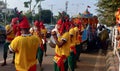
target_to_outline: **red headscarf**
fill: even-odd
[[[17,24],[18,19],[17,16],[16,18],[12,18],[11,24],[13,29],[15,35],[17,33],[17,29],[18,23]]]
[[[58,27],[59,25],[58,32],[62,35],[64,32],[65,31],[67,30],[68,32],[69,28],[69,21],[67,22],[63,22],[62,19],[59,19],[57,23]]]
[[[20,23],[20,28],[30,28],[30,25],[27,18],[24,16],[22,21]]]
[[[69,19],[66,19],[66,22],[64,23],[67,31],[69,31],[70,24]]]
[[[61,33],[62,29],[61,27],[62,25],[62,19],[59,19],[57,22],[58,28],[57,28],[59,33]]]
[[[18,18],[16,17],[17,18],[12,18],[11,24],[13,24],[11,25],[17,24]]]
[[[41,21],[39,25],[39,26],[41,29],[45,29],[45,27],[42,21]]]
[[[20,29],[20,25],[18,25],[17,28],[16,36],[20,36],[21,34],[20,30],[21,31]]]
[[[34,23],[34,25],[38,27],[39,25],[39,21],[37,19]]]

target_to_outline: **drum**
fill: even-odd
[[[51,36],[49,42],[48,40],[48,44],[49,44],[51,48],[55,48],[56,44],[55,45],[55,41],[53,37],[54,36]]]

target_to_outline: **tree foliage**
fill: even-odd
[[[42,20],[46,23],[51,23],[51,18],[53,18],[53,13],[49,10],[42,10],[41,13],[41,20]]]
[[[25,15],[28,19],[31,24],[33,20],[33,17],[31,13],[32,12],[29,12],[25,13]]]
[[[24,7],[29,8],[29,6],[31,2],[29,1],[25,2],[24,3]]]
[[[28,0],[30,1],[25,1],[24,3],[24,7],[29,8],[32,3],[33,0]],[[37,8],[37,6],[40,2],[41,1],[45,1],[43,0],[35,0],[35,4],[33,5],[33,9],[32,10],[36,9],[35,8],[36,6]]]
[[[56,19],[59,20],[60,18],[64,18],[65,16],[69,18],[69,14],[68,14],[64,11],[62,12],[57,12],[59,13],[57,17],[56,15]]]
[[[111,25],[115,25],[115,12],[118,10],[116,9],[120,7],[120,1],[118,0],[98,0],[98,3],[96,4],[98,8],[97,10],[98,14],[99,20],[100,23],[105,24],[109,26]]]
[[[35,16],[32,16],[31,12],[36,8],[34,7],[39,7],[41,1],[45,1],[43,0],[35,0],[36,3],[33,5],[33,8],[30,13],[28,12],[25,14],[28,18],[30,23],[31,22],[32,24],[32,21],[39,20],[45,21],[43,22],[46,23],[51,23],[51,20],[54,22],[55,22],[55,20],[53,16],[53,12],[52,14],[51,10],[43,10],[41,9],[39,13],[35,14]],[[32,0],[28,0],[30,1],[25,1],[24,3],[24,7],[29,8],[29,7],[32,2]],[[51,18],[52,18],[53,19],[51,19]]]
[[[44,23],[49,23],[47,24],[51,23],[51,18],[53,18],[53,13],[49,10],[42,10],[40,15],[39,13],[35,14],[35,16],[32,16],[31,12],[26,12],[25,15],[25,17],[26,15],[30,23],[34,22],[35,20],[39,20],[40,22],[40,17],[43,22],[44,20]],[[53,20],[54,22],[54,19]]]

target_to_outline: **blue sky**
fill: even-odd
[[[95,15],[97,14],[95,9],[98,8],[94,5],[96,4],[98,0],[46,0],[42,2],[42,8],[45,9],[51,9],[51,5],[53,5],[53,9],[52,10],[55,16],[56,15],[58,14],[58,10],[60,12],[65,10],[65,2],[68,1],[68,14],[73,15],[80,13],[78,12],[83,13],[86,9],[88,5],[92,8],[89,8],[89,11]],[[6,6],[9,8],[13,8],[18,7],[19,10],[27,11],[28,9],[29,8],[24,8],[24,3],[23,5],[24,1],[29,1],[27,0],[7,0],[8,5]],[[33,4],[32,2],[33,6],[35,3],[34,1],[36,0],[33,0]],[[37,11],[37,7],[35,10]]]

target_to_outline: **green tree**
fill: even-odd
[[[31,1],[26,1],[28,2],[24,2],[24,7],[29,8],[29,6],[31,3]]]
[[[24,7],[29,8],[29,12],[26,13],[26,15],[28,18],[31,24],[34,20],[39,20],[40,17],[38,17],[42,15],[40,14],[35,14],[35,16],[33,18],[32,12],[34,11],[35,7],[39,7],[40,4],[41,6],[41,1],[45,1],[43,0],[35,0],[35,3],[36,4],[32,5],[33,0],[28,0],[30,1],[25,1],[24,3]],[[32,8],[32,6],[33,6],[33,7]]]
[[[42,10],[41,13],[41,20],[45,21],[43,22],[46,23],[51,23],[51,18],[53,18],[53,13],[49,10]]]
[[[34,21],[36,20],[39,20],[39,14],[35,14],[34,19],[33,17]]]
[[[25,15],[28,19],[31,24],[32,24],[33,18],[33,17],[31,13],[32,12],[29,12],[25,13]]]
[[[36,3],[33,5],[33,9],[31,10],[31,5],[32,7],[31,3],[32,5],[32,0],[28,0],[30,1],[25,1],[24,3],[24,7],[29,8],[30,8],[31,11],[33,11],[35,8],[36,7],[40,4],[41,1],[45,1],[43,0],[35,0]]]
[[[5,13],[2,13],[2,15],[0,15],[0,22],[5,24],[9,24],[11,23],[12,18],[16,17],[13,15],[8,15],[7,13],[6,18],[6,23],[5,22]]]
[[[115,25],[115,12],[116,12],[118,7],[120,7],[120,1],[116,0],[98,0],[98,3],[95,5],[99,8],[97,9],[99,20],[100,23],[108,25],[108,26]]]
[[[41,18],[41,20],[45,22],[43,23],[47,23],[50,24],[51,22],[51,17],[54,23],[55,19],[53,17],[53,13],[49,10],[42,10],[41,13],[41,17],[39,13],[35,14],[34,18],[31,13],[32,12],[26,12],[25,15],[25,17],[26,15],[30,23],[34,22],[36,20],[40,20],[40,16]]]

